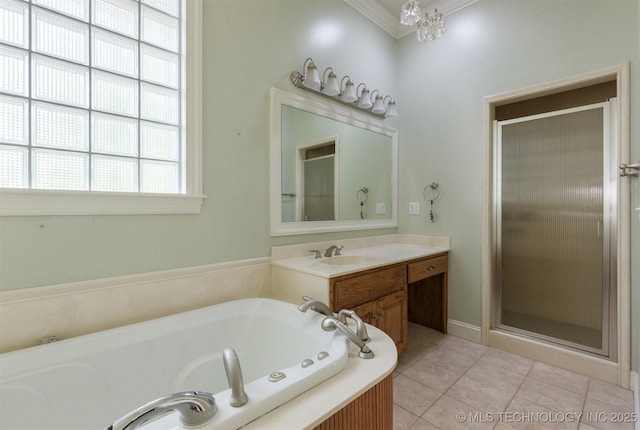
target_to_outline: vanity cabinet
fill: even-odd
[[[405,350],[407,342],[407,264],[399,264],[338,277],[330,280],[330,305],[333,311],[337,311],[341,309],[352,309],[363,321],[379,328],[383,331],[394,341],[399,353]]]
[[[448,317],[448,289],[448,253],[443,254],[408,262],[408,320],[446,333]]]

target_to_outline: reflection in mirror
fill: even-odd
[[[271,219],[272,235],[298,234],[314,232],[393,227],[397,225],[397,202],[396,198],[397,176],[397,130],[385,126],[381,120],[299,96],[271,89]]]
[[[296,145],[294,150],[296,157],[296,172],[301,172],[295,180],[297,184],[302,182],[302,186],[295,188],[299,190],[292,198],[301,204],[296,205],[296,213],[294,217],[289,216],[286,211],[288,202],[283,201],[283,222],[298,221],[325,221],[338,219],[336,198],[339,193],[336,188],[338,183],[336,164],[336,148],[337,136],[318,143]],[[282,189],[288,189],[291,184],[282,183]],[[283,117],[286,109],[293,109],[283,106]],[[283,156],[290,151],[282,151]],[[285,163],[283,158],[283,169]]]

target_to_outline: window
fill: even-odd
[[[198,213],[202,201],[199,163],[200,147],[200,102],[193,88],[200,86],[199,53],[201,25],[195,17],[201,18],[202,2],[169,0],[0,0],[0,214],[8,215],[72,213]],[[187,109],[191,120],[185,123]]]

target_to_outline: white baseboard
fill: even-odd
[[[481,328],[477,326],[460,321],[449,319],[447,326],[447,333],[476,343],[481,343]]]
[[[636,371],[632,370],[630,374],[630,387],[633,392],[634,402],[634,411],[637,418],[635,424],[635,430],[640,430],[640,374]]]

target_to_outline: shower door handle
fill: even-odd
[[[621,177],[630,176],[639,176],[640,174],[640,161],[638,161],[630,164],[622,163],[619,167],[620,169],[620,175]]]

